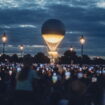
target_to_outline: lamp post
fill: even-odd
[[[5,45],[7,41],[7,36],[5,32],[2,36],[3,48],[3,54],[5,54]]]
[[[70,49],[71,52],[75,49],[71,46]]]
[[[75,49],[71,46],[69,50],[70,50],[71,54],[74,50]],[[71,65],[72,65],[74,61],[73,60],[72,55],[71,57]]]
[[[21,52],[21,57],[23,57],[23,55],[24,45],[20,45],[19,48]]]
[[[83,58],[83,52],[84,54],[83,50],[84,50],[85,39],[83,35],[80,37],[81,49],[81,55]]]

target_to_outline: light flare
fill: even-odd
[[[63,39],[65,37],[63,35],[51,34],[43,34],[43,36],[42,34],[43,38],[48,46],[48,47],[50,50],[51,51],[56,51],[56,50],[60,43]]]

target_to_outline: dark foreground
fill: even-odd
[[[105,97],[105,66],[95,65],[86,65],[82,66],[76,65],[51,65],[47,64],[43,65],[41,64],[38,65],[34,63],[32,69],[36,71],[38,74],[40,78],[40,79],[35,81],[33,85],[33,91],[31,92],[21,91],[17,91],[16,88],[16,76],[19,71],[21,71],[22,65],[20,64],[0,64],[0,105],[105,105],[105,101],[104,103]]]

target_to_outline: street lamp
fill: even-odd
[[[7,41],[7,36],[5,32],[2,36],[3,48],[3,54],[5,54],[5,45]]]
[[[21,57],[23,57],[23,55],[24,45],[20,45],[19,48],[21,52]]]
[[[71,46],[69,50],[70,50],[71,54],[72,53],[74,52],[74,48]],[[71,57],[71,65],[72,65],[74,61],[73,60],[72,55]]]
[[[81,49],[81,55],[83,58],[83,50],[85,42],[85,39],[83,35],[80,37]]]
[[[70,49],[71,52],[75,49],[71,46]]]

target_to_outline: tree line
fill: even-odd
[[[56,59],[56,63],[61,64],[96,64],[94,65],[99,64],[105,64],[105,59],[97,57],[96,57],[92,59],[87,55],[83,55],[82,57],[77,55],[78,54],[74,51],[66,50],[68,51],[65,51],[63,55],[60,57]],[[30,54],[28,54],[22,57],[20,57],[16,54],[14,54],[11,56],[4,54],[0,56],[0,62],[4,62],[17,63],[22,63],[24,58],[24,57],[29,56],[31,57],[33,63],[42,63],[42,64],[46,63],[50,63],[50,58],[43,53],[41,52],[37,53],[35,56],[31,56]]]

